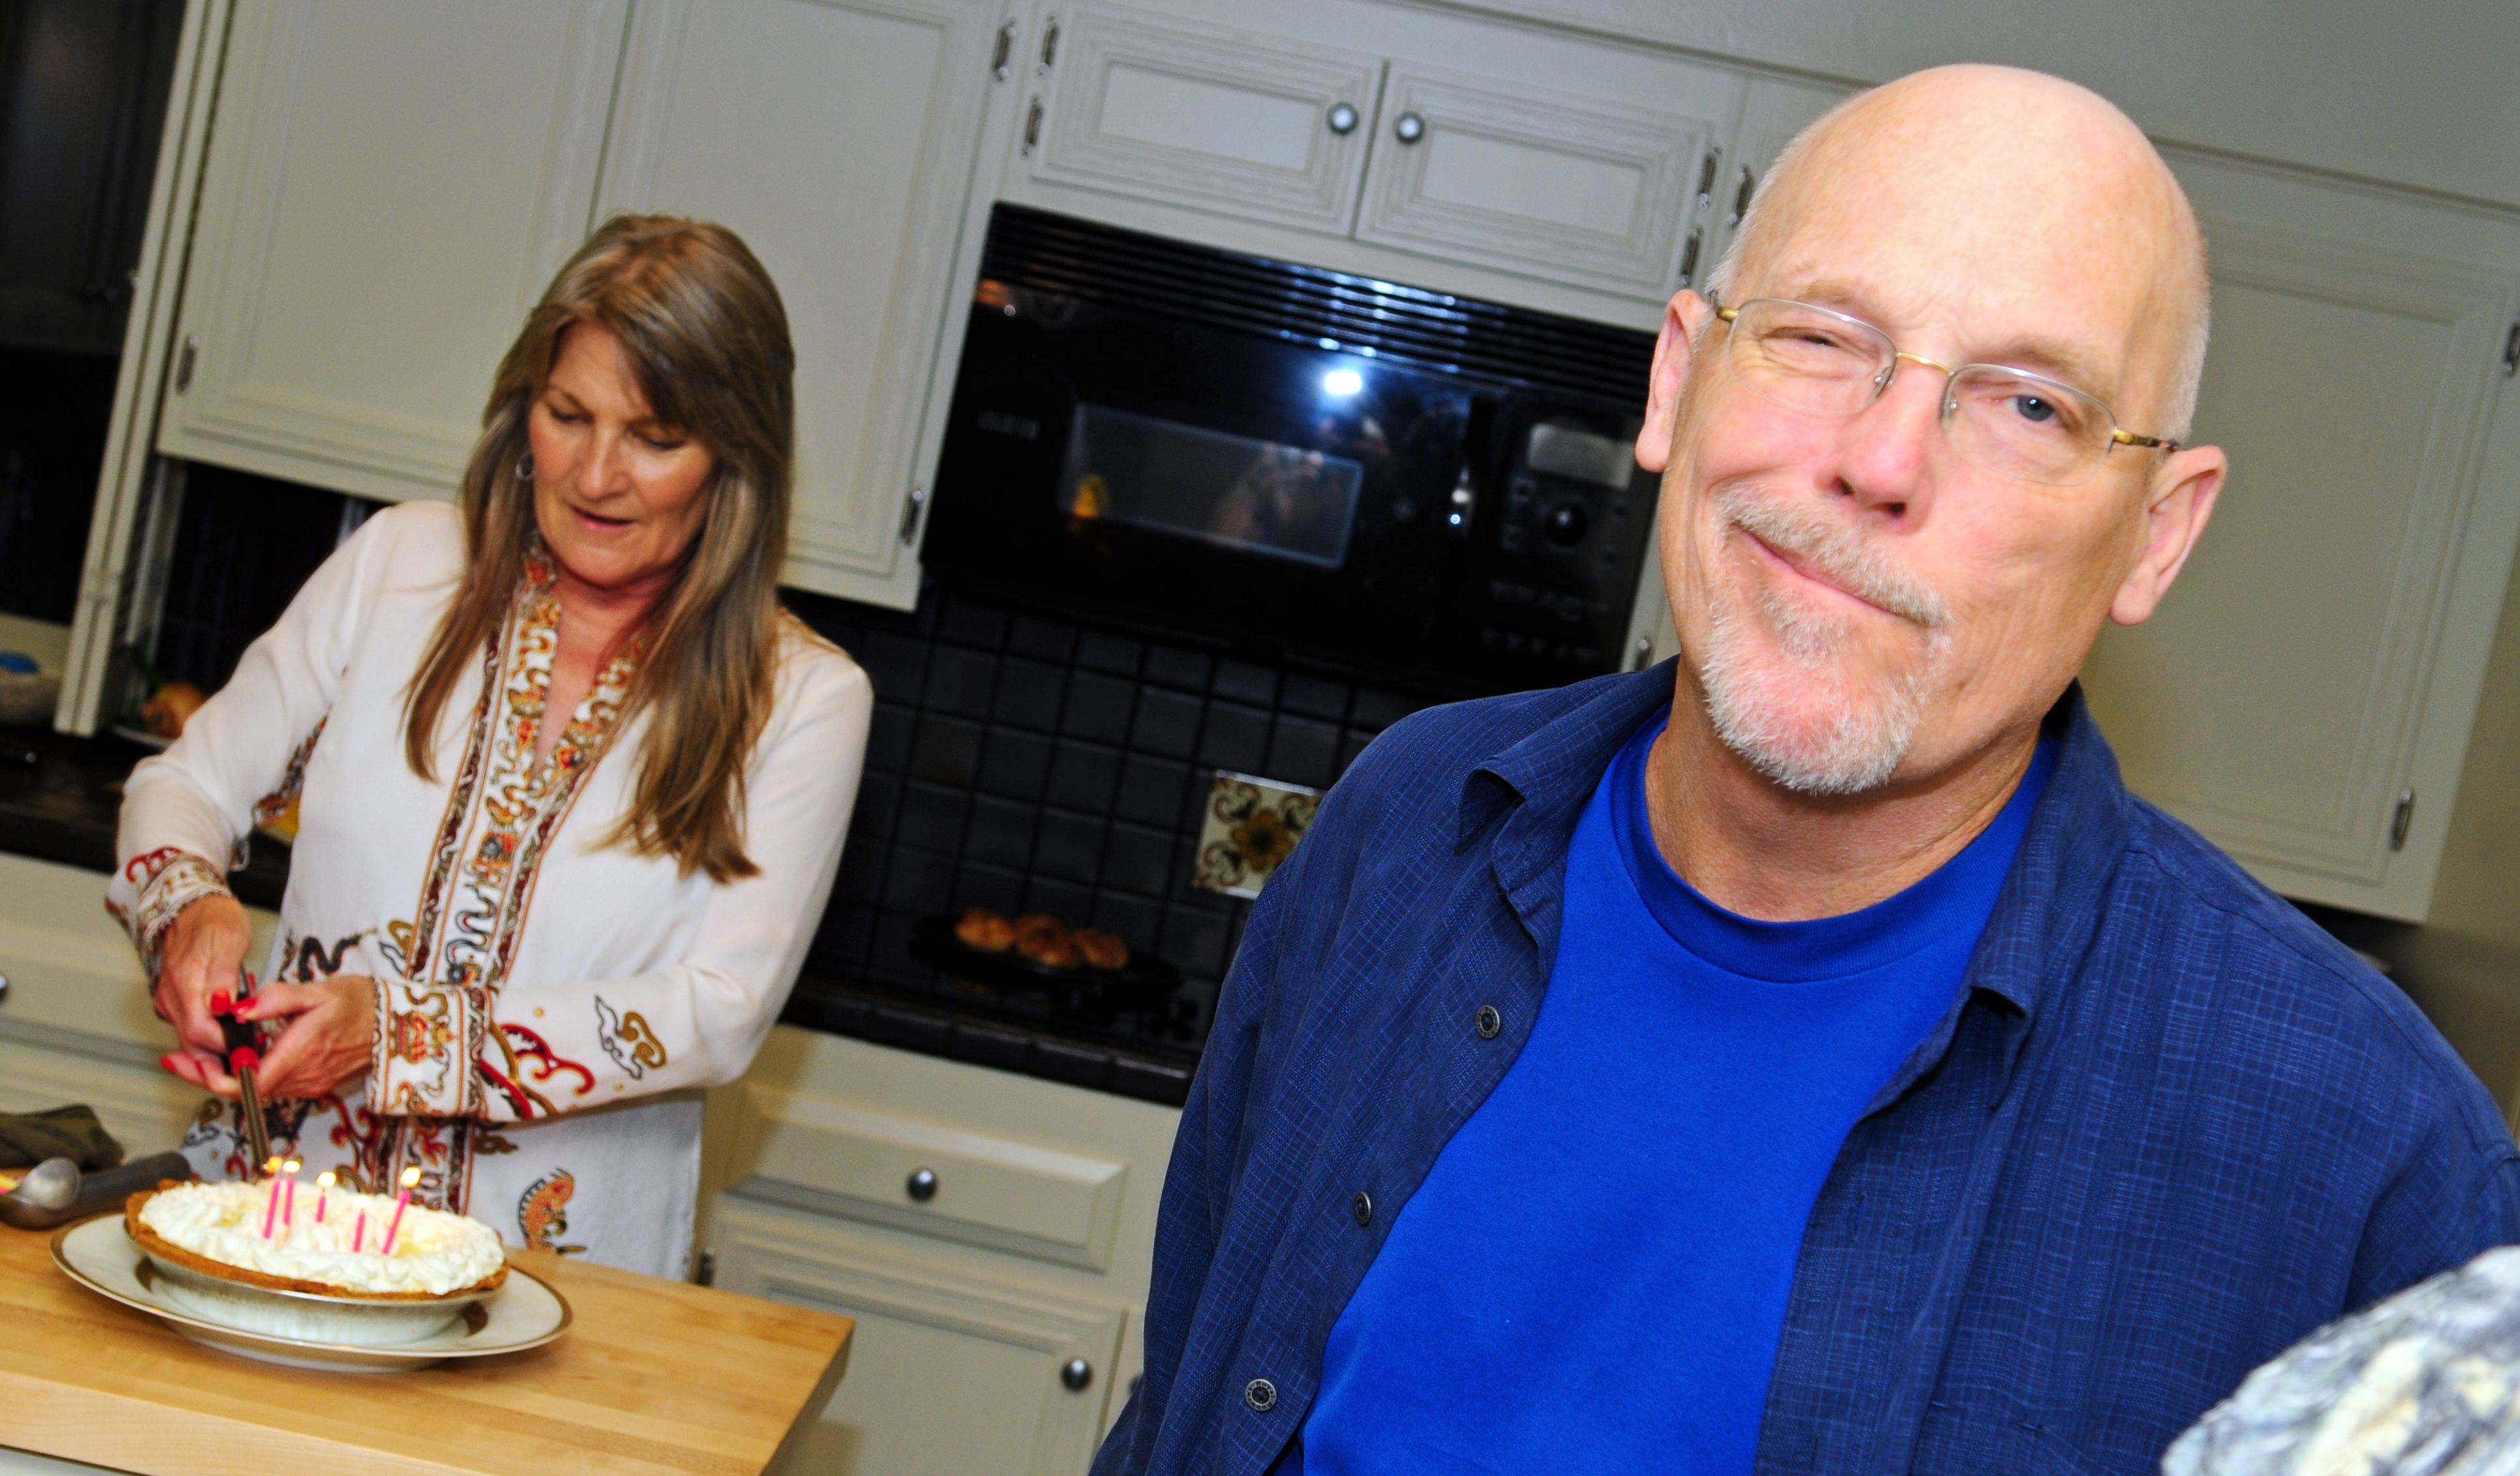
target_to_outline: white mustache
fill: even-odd
[[[1936,591],[1887,558],[1877,544],[1844,524],[1799,505],[1759,495],[1745,487],[1732,484],[1714,492],[1715,508],[1732,523],[1862,599],[1927,629],[1939,629],[1951,620],[1949,607]]]

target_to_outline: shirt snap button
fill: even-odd
[[[1254,1378],[1247,1383],[1243,1392],[1244,1401],[1249,1409],[1256,1412],[1265,1413],[1274,1409],[1278,1398],[1277,1390],[1272,1382],[1264,1378]]]
[[[1477,1010],[1474,1021],[1476,1032],[1482,1040],[1494,1041],[1502,1033],[1503,1021],[1500,1011],[1494,1006],[1482,1005]]]
[[[1371,1223],[1373,1211],[1373,1203],[1371,1195],[1367,1191],[1359,1190],[1353,1194],[1351,1205],[1352,1216],[1359,1227],[1368,1227]]]

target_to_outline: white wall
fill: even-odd
[[[1942,62],[1982,61],[2025,66],[2074,78],[2111,98],[2156,138],[2520,206],[2520,100],[2512,84],[2520,59],[2520,4],[2510,0],[1451,0],[1498,15],[1531,17],[1861,82],[1876,82]]]

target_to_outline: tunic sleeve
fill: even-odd
[[[744,848],[760,873],[712,888],[690,951],[676,962],[627,977],[584,980],[503,993],[378,974],[378,1033],[369,1096],[387,1112],[522,1122],[665,1091],[724,1084],[741,1077],[771,1028],[795,979],[833,879],[856,793],[872,710],[872,688],[863,671],[836,653],[820,648],[766,734],[746,780]]]
[[[307,580],[277,624],[248,647],[232,679],[188,719],[182,736],[165,752],[140,762],[126,782],[116,839],[116,870],[108,882],[106,909],[127,927],[153,979],[164,934],[183,908],[206,895],[226,893],[225,872],[241,864],[258,801],[283,789],[302,766],[334,699],[363,610],[372,604],[380,572],[405,520],[386,513],[371,519]]]

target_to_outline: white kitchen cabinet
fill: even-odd
[[[1740,91],[1737,73],[1675,67],[1677,86],[1652,103],[1572,94],[1413,65],[1395,66],[1386,89],[1386,116],[1357,231],[1360,240],[1474,262],[1511,262],[1523,270],[1659,299],[1675,288],[1683,233],[1691,215],[1690,175]]]
[[[792,1468],[802,1476],[934,1472],[936,1476],[1072,1476],[1088,1467],[1101,1439],[1126,1313],[1019,1284],[993,1282],[886,1252],[842,1224],[732,1195],[720,1200],[714,1222],[716,1286],[855,1319],[850,1376],[804,1440]],[[1060,1370],[1077,1362],[1093,1372],[1081,1388],[1069,1388]]]
[[[780,286],[797,353],[797,488],[786,583],[906,608],[915,602],[919,567],[910,553],[925,468],[932,466],[941,418],[957,343],[976,257],[962,250],[1003,13],[1002,0],[655,0],[639,8],[602,186],[603,206],[690,214],[722,222],[742,235]]]
[[[2228,450],[2232,471],[2210,528],[2158,615],[2143,627],[2106,632],[2085,673],[2088,691],[2133,788],[2189,822],[2284,895],[2409,920],[2424,918],[2520,525],[2520,425],[2505,365],[2506,341],[2520,305],[2520,224],[2498,214],[2216,160],[2173,157],[2211,240],[2215,276],[2213,335],[2193,438]]]
[[[849,1377],[805,1445],[795,1469],[816,1476],[915,1472],[948,1476],[1074,1476],[1085,1469],[1137,1374],[1157,1206],[1179,1114],[1171,1108],[781,1026],[741,1084],[710,1094],[700,1237],[721,1287],[838,1312],[860,1323]]]
[[[172,1032],[152,1011],[148,986],[128,937],[101,907],[107,878],[99,872],[0,853],[0,975],[9,982],[0,997],[0,1111],[24,1111],[86,1102],[133,1158],[176,1146],[204,1096],[156,1065],[157,1057],[173,1046]],[[278,918],[262,909],[248,909],[256,930],[252,959],[266,952]]]
[[[1439,16],[1336,0],[1230,11],[1188,0],[1169,14],[1088,6],[1053,18],[1062,27],[1030,103],[1017,153],[1026,185],[1013,198],[1097,217],[1107,215],[1089,199],[1059,198],[1069,188],[1155,202],[1164,212],[1238,218],[1378,248],[1365,255],[1246,236],[1221,243],[1417,283],[1426,280],[1425,258],[1527,279],[1522,291],[1474,281],[1431,283],[1519,301],[1535,279],[1588,295],[1658,301],[1677,285],[1685,233],[1693,227],[1695,172],[1737,114],[1748,77],[1734,69]],[[1168,233],[1215,240],[1215,232],[1172,224]],[[1536,304],[1564,309],[1584,297]],[[1634,306],[1607,315],[1633,322]]]
[[[552,272],[587,232],[629,0],[448,0],[420,7],[350,0],[253,0],[237,6],[227,42],[158,445],[160,451],[378,498],[449,497],[474,441],[491,374]]]
[[[1383,70],[1381,58],[1294,39],[1175,22],[1126,12],[1087,9],[1070,13],[1056,37],[1044,30],[1058,75],[1054,96],[1026,120],[1026,153],[1038,152],[1034,172],[1043,179],[1104,188],[1162,201],[1194,201],[1206,208],[1343,236],[1351,229]]]

